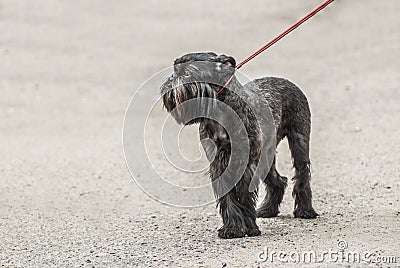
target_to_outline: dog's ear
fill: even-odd
[[[230,56],[223,55],[219,55],[217,58],[217,61],[232,68],[235,68],[236,66],[236,62],[234,58]]]

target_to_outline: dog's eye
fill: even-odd
[[[190,78],[190,74],[189,71],[185,71],[184,73],[184,77],[188,78],[189,76]]]

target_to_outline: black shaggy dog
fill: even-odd
[[[202,143],[210,163],[210,176],[213,181],[219,178],[224,172],[230,161],[235,161],[235,157],[232,152],[232,136],[236,134],[229,133],[223,124],[226,114],[217,111],[217,119],[211,119],[204,115],[198,116],[194,110],[199,109],[207,114],[206,110],[210,110],[214,102],[199,102],[198,105],[184,106],[183,104],[189,100],[205,98],[227,105],[238,115],[247,132],[246,136],[250,150],[244,172],[223,195],[218,193],[219,189],[214,188],[217,197],[223,222],[223,226],[219,229],[218,234],[220,238],[231,238],[261,235],[256,222],[256,217],[276,217],[279,212],[278,208],[282,200],[288,179],[280,175],[276,169],[274,154],[272,164],[265,167],[265,175],[262,179],[266,185],[267,194],[260,208],[256,209],[256,203],[257,191],[248,191],[257,165],[260,161],[260,156],[264,148],[270,138],[261,131],[262,120],[258,122],[253,107],[260,107],[259,102],[267,103],[265,114],[272,113],[272,120],[275,126],[274,131],[274,149],[283,138],[287,138],[292,155],[295,170],[293,196],[295,200],[294,216],[300,218],[314,218],[318,215],[312,207],[312,192],[310,186],[310,165],[309,152],[310,130],[310,111],[306,97],[299,88],[287,80],[281,78],[269,77],[258,79],[243,85],[238,80],[234,75],[236,62],[232,57],[211,53],[193,53],[187,54],[175,60],[173,75],[166,80],[161,87],[161,93],[166,110],[171,113],[177,122],[185,125],[199,123],[200,140],[211,140],[215,144]],[[232,77],[233,77],[221,93],[217,94],[218,90]]]

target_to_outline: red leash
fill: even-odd
[[[289,28],[276,37],[258,50],[252,54],[247,58],[238,64],[235,68],[235,72],[243,66],[245,64],[260,54],[273,45],[285,36],[294,30],[302,24],[308,20],[335,0],[327,0],[322,4],[308,14],[293,25]],[[217,92],[217,94],[220,94],[231,81],[233,78],[235,73],[228,79],[228,80]]]

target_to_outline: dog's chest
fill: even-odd
[[[210,156],[217,152],[213,150],[224,151],[229,154],[233,151],[240,152],[244,152],[248,150],[249,156],[249,160],[252,162],[260,157],[263,142],[260,128],[256,126],[250,125],[245,125],[245,130],[246,132],[244,138],[249,142],[245,142],[237,144],[240,148],[234,148],[237,150],[232,150],[230,137],[234,135],[240,136],[244,135],[235,132],[233,133],[228,133],[226,129],[220,124],[212,120],[207,120],[199,125],[199,129],[200,139],[204,141],[205,140],[210,140],[215,144],[211,147],[209,142],[201,142],[206,152],[209,152]]]

